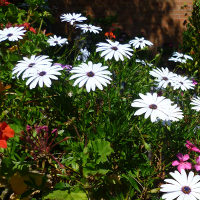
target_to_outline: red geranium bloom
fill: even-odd
[[[10,4],[12,4],[6,0],[0,0],[0,6],[6,6]]]
[[[112,33],[114,32],[106,32],[105,35],[107,37],[110,39],[114,38],[115,40],[116,36]]]
[[[36,34],[36,30],[32,27],[30,27],[29,30],[30,31]]]
[[[1,124],[0,122],[0,147],[5,148],[7,148],[7,141],[10,137],[14,137],[14,130],[10,128],[10,127],[6,122],[2,122]]]

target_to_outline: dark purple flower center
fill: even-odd
[[[6,35],[8,36],[6,37],[10,37],[14,34],[10,33]]]
[[[181,187],[183,188],[181,189],[184,194],[189,194],[191,191],[190,187],[186,186],[183,186],[185,187]]]
[[[43,76],[47,74],[45,73],[47,72],[43,71],[39,73],[39,76]]]
[[[111,47],[112,50],[117,51],[119,49],[115,46]]]
[[[91,71],[87,73],[88,78],[89,77],[93,77],[95,74]]]
[[[31,68],[32,67],[36,64],[35,63],[31,63],[27,66]]]
[[[58,41],[54,41],[54,43],[58,44]]]
[[[183,82],[181,82],[179,83],[183,85]]]
[[[150,107],[148,108],[153,109],[157,109],[157,105],[153,104],[152,104],[148,106]]]
[[[166,81],[169,79],[166,77],[161,78]]]

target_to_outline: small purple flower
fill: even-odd
[[[198,84],[196,80],[194,79],[192,79],[194,85],[197,85]]]
[[[62,65],[62,68],[67,71],[70,71],[72,68],[72,66],[70,65]]]
[[[63,68],[64,70],[69,71],[73,68],[72,67],[71,65],[63,65],[59,63],[54,63],[54,66],[58,65],[59,66]]]

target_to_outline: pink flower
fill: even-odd
[[[194,79],[192,79],[194,85],[197,85],[198,84],[196,80]]]
[[[184,169],[190,169],[192,168],[192,164],[188,162],[184,162],[187,161],[189,159],[189,155],[188,154],[184,155],[180,153],[178,154],[177,155],[177,156],[179,160],[180,161],[176,160],[172,162],[172,166],[178,166],[177,168],[180,173],[182,169],[186,170]]]
[[[200,153],[200,149],[199,149],[193,144],[189,141],[187,139],[186,144],[187,142],[186,146],[189,150],[194,151],[198,153]]]
[[[196,171],[200,171],[200,156],[198,156],[196,160],[196,165],[194,166],[196,170]]]

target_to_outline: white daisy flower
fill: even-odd
[[[59,35],[58,38],[55,34],[54,36],[50,36],[48,40],[46,41],[51,45],[49,46],[54,46],[58,45],[61,46],[65,44],[68,44],[67,38],[61,38]]]
[[[179,89],[179,88],[184,91],[188,90],[189,89],[194,89],[194,86],[193,81],[189,80],[187,76],[184,76],[184,77],[180,75],[178,75],[173,79],[173,83],[172,81],[171,83],[174,89]]]
[[[157,118],[164,120],[168,120],[169,112],[169,108],[171,105],[171,101],[162,96],[158,96],[157,93],[152,93],[154,94],[148,93],[145,95],[144,95],[140,93],[139,95],[142,99],[135,99],[131,105],[133,107],[139,107],[140,109],[136,111],[134,115],[140,115],[145,113],[145,119],[146,119],[150,116],[152,122],[154,122],[158,119]]]
[[[190,56],[182,53],[177,52],[174,52],[172,56],[173,57],[171,57],[167,60],[177,62],[186,63],[189,58],[189,60],[193,60],[194,59]]]
[[[0,42],[8,39],[10,41],[19,41],[17,40],[22,39],[22,37],[26,31],[25,29],[24,31],[24,27],[8,27],[10,28],[6,28],[2,30],[0,30]]]
[[[52,83],[51,80],[52,79],[56,80],[59,79],[55,76],[57,75],[61,75],[60,71],[64,69],[58,65],[53,65],[51,66],[43,66],[39,68],[35,69],[35,71],[33,71],[25,76],[24,78],[28,78],[26,85],[29,85],[30,89],[31,89],[35,88],[38,83],[39,87],[43,87],[45,84],[48,87],[50,87]]]
[[[80,54],[77,58],[77,60],[83,60],[81,61],[86,62],[89,56],[90,56],[90,52],[86,49],[88,48],[83,48],[85,49],[80,49],[81,56]]]
[[[176,105],[178,104],[173,105],[169,106],[168,115],[168,121],[178,121],[184,117],[183,114],[182,110]]]
[[[113,80],[107,75],[112,75],[110,71],[106,70],[109,67],[105,66],[102,66],[102,63],[94,64],[90,61],[87,63],[89,64],[83,63],[77,67],[73,67],[73,68],[70,72],[75,74],[70,77],[70,80],[75,79],[76,79],[73,85],[73,86],[77,86],[75,85],[79,84],[79,88],[86,84],[86,88],[87,92],[90,92],[90,90],[95,91],[96,86],[101,90],[103,90],[103,86],[101,85],[107,86],[107,84],[110,84],[110,80]]]
[[[49,57],[45,55],[42,55],[38,56],[32,55],[31,58],[23,57],[23,60],[18,61],[18,64],[13,68],[12,72],[13,76],[15,74],[17,74],[17,78],[22,74],[23,74],[22,78],[23,80],[26,75],[35,71],[35,69],[38,69],[45,66],[46,67],[48,67],[52,65],[52,59],[49,59]]]
[[[177,75],[171,72],[170,72],[168,68],[160,68],[162,69],[156,68],[149,72],[150,74],[151,75],[156,78],[158,79],[154,80],[157,82],[158,86],[158,88],[166,88],[168,84],[173,82]]]
[[[62,23],[64,21],[68,22],[72,25],[76,22],[81,22],[85,20],[87,20],[87,18],[82,16],[81,15],[80,13],[76,14],[77,13],[71,13],[73,14],[70,13],[66,13],[68,14],[63,14],[60,16]]]
[[[129,41],[129,43],[131,46],[132,44],[135,49],[140,48],[142,49],[143,48],[147,46],[151,46],[154,44],[148,40],[145,40],[143,36],[142,38],[135,37],[134,39]]]
[[[190,170],[188,177],[187,175],[185,171],[185,170],[182,169],[180,174],[178,171],[172,172],[169,174],[175,179],[165,179],[166,184],[161,185],[161,189],[160,190],[161,192],[165,192],[166,193],[162,195],[162,199],[169,200],[175,200],[173,199],[182,200],[200,200],[200,176],[198,175],[193,175],[195,174],[191,171]]]
[[[190,104],[194,106],[191,108],[197,111],[200,111],[200,97],[195,97],[197,98],[193,98]]]
[[[119,59],[123,61],[124,60],[124,56],[128,58],[133,55],[130,51],[132,51],[134,50],[129,47],[132,47],[128,44],[121,44],[117,41],[114,42],[108,39],[107,40],[108,43],[104,43],[102,42],[97,44],[98,48],[97,47],[96,52],[102,51],[101,55],[100,55],[101,57],[105,56],[105,60],[112,59],[114,57],[117,62]]]
[[[136,63],[140,63],[145,66],[146,65],[150,67],[154,65],[150,63],[149,63],[144,60],[136,59],[135,61]]]
[[[103,30],[99,27],[94,26],[90,24],[89,25],[87,24],[79,24],[75,26],[77,27],[75,28],[79,28],[84,32],[82,33],[90,32],[91,33],[92,32],[96,34],[96,33],[100,33],[98,32]]]

